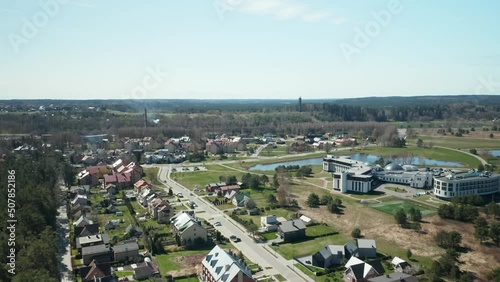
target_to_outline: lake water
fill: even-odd
[[[490,152],[488,153],[496,157],[500,157],[500,150],[491,150],[487,152]]]
[[[396,158],[384,157],[384,160],[387,161],[395,162],[399,164],[411,164],[421,166],[427,166],[450,167],[463,167],[463,165],[459,163],[455,162],[437,160],[418,157],[415,157],[411,159],[407,158]],[[301,166],[306,165],[321,165],[323,162],[323,158],[314,158],[308,159],[301,160],[267,164],[259,164],[248,169],[250,170],[271,171],[277,167],[281,165],[289,166],[290,165],[297,165]],[[360,161],[365,162],[373,163],[381,157],[375,155],[367,154],[360,154],[358,153],[350,155],[351,159]]]

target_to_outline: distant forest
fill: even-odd
[[[300,107],[297,100],[89,100],[81,101],[59,100],[18,100],[0,101],[0,134],[36,134],[70,132],[79,134],[106,133],[117,134],[121,136],[149,135],[156,137],[170,137],[189,134],[200,138],[210,132],[255,135],[265,133],[286,134],[303,134],[362,129],[369,134],[375,128],[380,127],[377,122],[427,122],[437,120],[474,121],[500,119],[500,96],[486,95],[464,95],[458,96],[386,97],[332,100],[304,100]],[[145,130],[144,109],[148,110],[148,128]]]

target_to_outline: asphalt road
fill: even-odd
[[[66,200],[64,199],[58,209],[57,222],[57,241],[60,252],[60,274],[62,282],[68,282],[73,281],[72,271],[71,256],[71,249],[69,239],[69,223],[66,210]],[[65,196],[65,191],[68,189],[62,184],[60,184],[60,188],[63,193],[60,193]]]
[[[206,212],[196,214],[201,218],[207,219],[209,222],[213,223],[217,221],[221,222],[221,226],[216,226],[217,230],[224,236],[229,238],[232,235],[239,237],[242,241],[232,244],[253,262],[258,263],[264,270],[264,274],[271,275],[280,274],[289,281],[314,281],[304,274],[300,276],[291,269],[293,266],[292,261],[286,260],[279,255],[275,256],[273,251],[265,248],[264,244],[254,242],[250,234],[245,231],[243,227],[238,224],[222,211],[218,209],[204,199],[195,194],[188,196],[192,191],[170,179],[170,171],[173,165],[160,165],[159,178],[163,183],[172,188],[174,194],[183,193],[184,197],[189,198],[195,202],[198,206],[195,210],[202,210]],[[299,272],[301,270],[294,270]]]

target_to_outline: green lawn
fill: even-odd
[[[156,184],[157,184],[157,177],[159,170],[160,169],[156,167],[153,167],[149,168],[145,168],[144,170],[145,176],[144,178],[151,183]]]
[[[134,271],[115,271],[115,274],[119,277],[132,276],[134,273]]]
[[[322,248],[327,245],[333,244],[337,244],[342,245],[348,242],[351,238],[343,234],[337,234],[323,237],[321,237],[297,243],[290,243],[282,244],[278,246],[272,246],[273,249],[279,253],[286,259],[291,259],[295,257],[310,255],[318,251]]]
[[[177,172],[172,174],[172,178],[187,188],[192,190],[197,187],[200,189],[204,189],[207,184],[220,182],[219,178],[221,175],[226,177],[235,175],[239,181],[244,173],[242,172],[231,170],[221,166],[217,165],[206,165],[207,171],[185,172]]]
[[[276,279],[277,280],[281,282],[284,281],[288,281],[280,274],[276,274],[278,275],[274,275],[274,276]]]
[[[406,211],[407,211],[412,207],[420,209],[422,215],[431,215],[436,213],[436,210],[430,207],[409,201],[397,200],[395,201],[391,201],[373,204],[369,205],[373,208],[391,215],[395,215],[396,212],[401,208],[402,208]]]
[[[316,237],[321,236],[326,234],[330,234],[337,231],[333,228],[325,225],[313,225],[315,226],[310,226],[306,228],[306,236],[311,237]]]
[[[298,269],[308,276],[312,279],[319,282],[323,282],[327,281],[328,278],[329,280],[330,281],[342,281],[342,272],[340,271],[333,272],[327,275],[317,276],[310,270],[301,264],[297,263],[298,264],[294,264],[294,267]],[[310,268],[314,269],[314,266]]]
[[[476,138],[463,137],[447,136],[436,136],[422,135],[418,137],[426,143],[432,142],[434,145],[447,147],[459,149],[472,148],[477,148],[475,149],[484,148],[498,148],[498,140],[486,138],[482,139]]]

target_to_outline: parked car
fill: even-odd
[[[221,226],[222,225],[221,222],[218,221],[214,223],[214,226]]]

